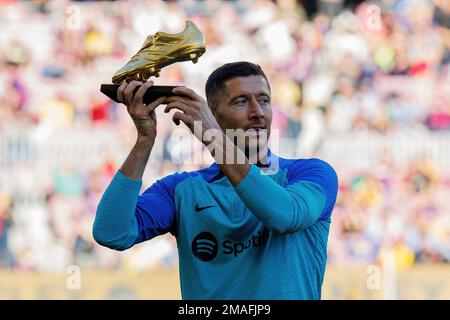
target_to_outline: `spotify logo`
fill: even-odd
[[[197,235],[193,240],[192,245],[192,251],[195,257],[197,257],[199,260],[207,262],[212,260],[216,257],[218,250],[218,245],[216,237],[212,233],[208,232],[202,232]]]

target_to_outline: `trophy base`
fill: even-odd
[[[171,91],[175,88],[181,86],[159,86],[155,85],[150,87],[143,96],[143,100],[144,104],[148,104],[156,100],[160,97],[168,97],[176,95]],[[117,98],[117,91],[121,84],[101,84],[100,91],[117,103],[121,103]],[[141,87],[138,85],[134,93]]]

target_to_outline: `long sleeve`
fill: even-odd
[[[95,240],[100,244],[109,248],[119,250],[124,250],[129,248],[136,244],[153,238],[160,235],[170,232],[174,235],[176,229],[175,222],[176,212],[174,200],[175,187],[182,175],[176,173],[165,177],[157,181],[141,195],[138,195],[143,182],[128,178],[118,171],[103,195],[97,209],[96,216],[93,227],[93,235]]]
[[[135,214],[135,210],[142,181],[130,179],[118,171],[104,193],[98,206],[93,227],[93,235],[95,240],[100,244],[109,248],[119,250],[124,250],[132,246],[138,236],[138,226]]]
[[[252,164],[249,173],[234,189],[240,198],[251,212],[270,229],[278,233],[288,233],[307,228],[320,219],[325,219],[329,218],[336,199],[337,189],[337,177],[334,169],[325,162],[318,159],[311,159],[296,162],[288,169],[288,182],[286,187],[280,186],[256,166]]]

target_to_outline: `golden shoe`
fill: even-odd
[[[154,35],[149,35],[146,39],[141,49],[133,56],[129,62],[116,72],[112,79],[113,84],[120,84],[126,81],[136,80],[145,82],[152,76],[158,77],[160,70],[164,67],[176,62],[186,61],[190,60],[196,63],[198,59],[205,51],[205,40],[203,35],[199,30],[194,23],[190,21],[186,21],[185,28],[183,32],[176,34],[169,34],[162,32],[158,32]]]

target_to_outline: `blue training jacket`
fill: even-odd
[[[124,250],[136,244],[169,232],[177,238],[182,299],[320,299],[327,258],[327,244],[332,212],[336,200],[338,181],[335,171],[328,163],[319,159],[284,159],[269,151],[270,164],[268,173],[253,163],[246,177],[234,188],[216,163],[207,168],[192,172],[174,173],[159,180],[139,195],[142,182],[128,178],[118,171],[103,195],[98,207],[93,228],[94,239],[100,244],[116,250]]]

